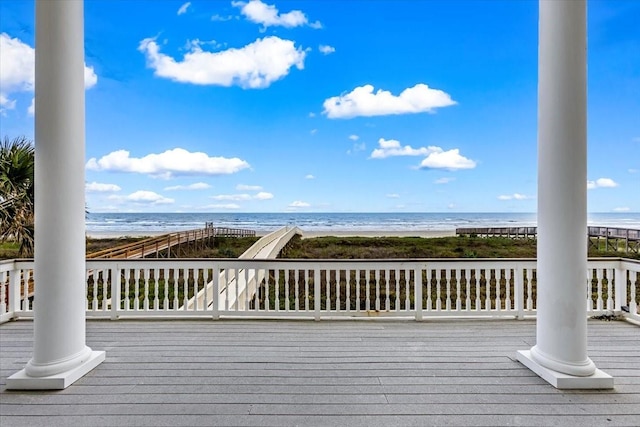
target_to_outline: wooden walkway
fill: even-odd
[[[9,322],[0,326],[0,423],[1,427],[26,426],[322,426],[581,426],[638,426],[640,418],[640,327],[620,321],[589,321],[589,354],[599,368],[616,377],[614,391],[557,391],[515,360],[516,349],[529,349],[535,342],[535,321],[347,321],[325,322],[287,321],[88,321],[86,343],[95,350],[107,350],[106,361],[66,390],[54,392],[18,392],[5,390],[6,377],[22,368],[32,354],[32,321]]]
[[[589,246],[598,249],[608,251],[640,254],[640,230],[634,229],[607,227],[593,227],[589,226],[587,230],[589,241]],[[456,235],[486,237],[497,237],[537,239],[537,227],[484,227],[482,228],[456,228]]]
[[[166,258],[170,258],[172,249],[178,255],[182,246],[189,245],[200,244],[204,247],[205,243],[219,237],[255,237],[256,233],[254,230],[225,228],[212,226],[208,224],[205,228],[172,233],[154,237],[128,244],[95,252],[87,255],[86,259],[133,259],[144,258],[152,256],[158,258],[162,253],[166,253]]]

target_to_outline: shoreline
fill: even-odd
[[[302,229],[303,234],[301,238],[332,237],[365,237],[369,238],[384,237],[417,237],[426,238],[453,237],[457,236],[455,230],[353,230],[344,229],[342,230],[315,230],[309,231]],[[140,231],[118,232],[110,231],[98,232],[94,231],[85,233],[88,239],[108,239],[154,237],[161,236],[167,234],[179,232],[178,229],[173,231]],[[258,238],[266,235],[273,231],[262,230],[255,233]]]

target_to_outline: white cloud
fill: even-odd
[[[295,10],[285,13],[279,13],[279,10],[273,5],[266,4],[259,0],[250,0],[249,2],[239,1],[232,1],[232,6],[239,8],[241,12],[249,21],[263,25],[263,29],[270,26],[282,26],[286,28],[291,28],[305,25],[309,25],[313,28],[321,28],[322,26],[318,21],[309,24],[307,16],[301,10]]]
[[[272,83],[284,77],[288,74],[291,67],[295,66],[300,70],[304,68],[304,60],[307,53],[300,48],[296,48],[293,41],[281,39],[275,36],[270,36],[256,41],[238,49],[234,48],[217,52],[204,52],[200,46],[192,46],[189,52],[185,54],[182,61],[177,61],[173,58],[160,52],[160,48],[154,38],[148,38],[141,41],[138,49],[145,54],[147,61],[147,66],[153,69],[156,76],[167,78],[178,82],[205,85],[217,85],[226,87],[236,85],[245,88],[266,88]]]
[[[457,170],[464,169],[472,169],[476,167],[476,162],[459,154],[459,149],[453,149],[446,151],[442,150],[439,146],[437,151],[433,152],[426,157],[420,164],[420,168]]]
[[[191,3],[192,2],[186,2],[178,9],[177,14],[177,15],[181,15],[187,12],[187,9],[190,7]]]
[[[307,174],[305,177],[306,180],[311,180],[315,179],[315,176],[311,174]]]
[[[447,208],[450,209],[454,209],[458,206],[456,204],[452,203],[451,203],[447,205]]]
[[[318,131],[318,129],[312,129],[310,132],[311,135],[315,135]]]
[[[35,84],[35,49],[17,38],[11,38],[8,34],[4,32],[0,34],[0,51],[2,54],[2,59],[0,62],[0,107],[2,110],[15,108],[15,100],[9,99],[9,94],[17,92],[29,92],[34,90]],[[98,78],[94,71],[93,67],[87,67],[85,64],[84,70],[85,88],[88,89],[94,86],[97,82]]]
[[[266,192],[260,192],[253,196],[253,198],[259,200],[269,200],[274,198],[274,196],[272,193]]]
[[[123,202],[132,202],[140,204],[151,204],[155,205],[166,204],[172,204],[175,202],[173,199],[167,198],[156,193],[152,191],[141,190],[130,194],[127,196],[119,196],[115,195],[109,196],[109,199],[116,201]]]
[[[28,114],[33,116],[35,113],[35,98],[32,98],[30,106],[28,108]]]
[[[117,192],[121,190],[120,186],[113,184],[109,184],[94,182],[90,183],[86,183],[85,188],[86,192]]]
[[[443,177],[434,181],[434,183],[439,184],[446,184],[455,180],[455,178],[451,177]]]
[[[249,185],[239,184],[236,186],[236,190],[241,191],[259,191],[263,189],[263,187],[261,186],[253,185]]]
[[[308,203],[303,201],[295,201],[291,203],[290,203],[288,207],[293,208],[304,208],[312,206]]]
[[[222,16],[218,14],[211,16],[211,20],[214,21],[223,22],[231,20],[234,18],[232,15],[224,16]]]
[[[374,149],[371,154],[371,158],[385,158],[395,156],[426,156],[441,149],[438,147],[423,147],[415,149],[410,146],[411,145],[401,146],[400,142],[396,140],[385,140],[384,138],[380,138],[378,142],[379,144],[379,148]]]
[[[129,151],[123,150],[115,151],[104,156],[99,159],[91,158],[86,165],[87,170],[118,172],[126,172],[146,174],[167,179],[179,175],[219,175],[235,173],[250,166],[247,162],[238,158],[210,157],[205,153],[199,152],[190,152],[181,148],[176,148],[159,154],[150,154],[141,158],[130,157]]]
[[[407,114],[413,113],[432,112],[437,108],[454,105],[457,103],[451,99],[450,95],[440,90],[430,88],[424,84],[417,84],[413,87],[405,89],[397,96],[381,89],[374,93],[374,88],[371,84],[355,88],[352,92],[326,99],[323,104],[324,109],[323,113],[329,118],[351,118],[361,116],[369,117],[373,116]]]
[[[532,198],[532,197],[518,193],[515,193],[511,195],[502,195],[498,196],[498,199],[501,200],[505,201],[510,200],[527,200]]]
[[[251,195],[244,193],[240,193],[242,194],[225,194],[213,196],[211,196],[212,199],[220,201],[244,201],[251,200]]]
[[[353,134],[348,137],[348,138],[353,141],[357,141],[359,138],[359,136],[354,134]]]
[[[613,188],[618,186],[619,184],[617,183],[613,180],[609,178],[600,178],[594,181],[587,181],[587,189],[606,188]]]
[[[629,212],[631,209],[628,207],[617,207],[612,210],[615,212]]]
[[[203,209],[216,209],[233,210],[238,209],[241,207],[239,205],[232,203],[228,203],[230,204],[214,204],[205,206]]]
[[[398,194],[393,193],[391,194],[387,194],[386,197],[389,198],[398,198],[401,196]]]
[[[308,115],[309,118],[313,118],[317,116],[316,115],[314,112],[310,112]]]
[[[165,191],[170,191],[191,190],[199,190],[208,189],[212,187],[208,184],[203,182],[197,182],[199,183],[195,183],[187,185],[181,185],[169,186],[164,188]]]
[[[246,201],[254,199],[259,200],[268,200],[274,197],[272,193],[264,192],[261,191],[256,194],[252,196],[252,195],[246,193],[234,194],[226,194],[211,196],[212,199],[222,201]]]
[[[425,156],[420,165],[419,168],[442,169],[454,170],[463,169],[470,169],[475,168],[476,162],[466,158],[459,154],[459,149],[454,149],[445,151],[440,147],[434,146],[414,148],[409,145],[402,146],[400,142],[396,140],[386,140],[380,137],[379,144],[379,148],[373,150],[369,158],[380,159],[397,156]]]
[[[327,55],[335,52],[337,50],[333,47],[328,45],[319,45],[319,50],[322,54]]]

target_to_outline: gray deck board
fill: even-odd
[[[320,322],[296,321],[119,320],[87,322],[87,344],[95,350],[107,350],[107,360],[64,391],[19,392],[6,390],[6,377],[21,369],[32,355],[33,323],[27,320],[0,325],[0,426],[24,426],[296,426],[446,426],[556,425],[585,427],[606,425],[637,426],[640,422],[640,328],[624,322],[589,321],[589,354],[599,368],[617,377],[614,391],[557,391],[515,360],[516,350],[527,349],[535,343],[535,321],[521,321],[353,321]]]

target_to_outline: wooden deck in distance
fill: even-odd
[[[32,354],[32,321],[9,322],[0,326],[0,423],[1,427],[24,426],[331,426],[493,426],[516,425],[539,426],[638,426],[640,421],[640,327],[621,321],[589,320],[589,354],[599,368],[616,377],[614,391],[558,391],[515,361],[516,350],[529,348],[535,343],[535,321],[484,320],[410,321],[207,321],[203,320],[121,321],[88,321],[86,343],[95,350],[107,350],[106,361],[66,390],[53,392],[18,392],[5,390],[6,377],[21,369]]]

